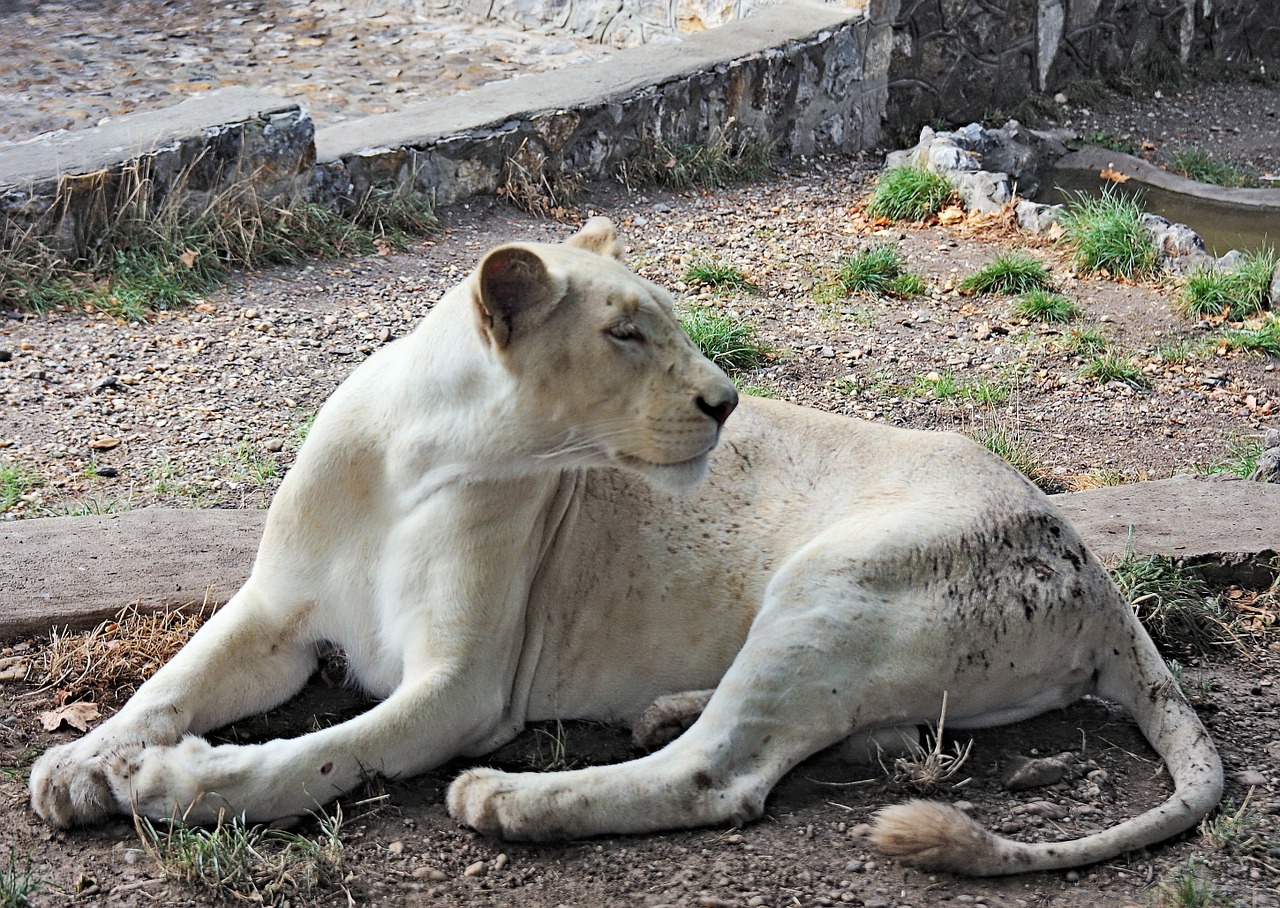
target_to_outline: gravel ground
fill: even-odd
[[[811,406],[914,427],[1006,431],[1028,445],[1047,485],[1061,487],[1169,475],[1230,459],[1233,443],[1279,425],[1275,361],[1215,348],[1183,360],[1170,352],[1177,343],[1210,339],[1218,328],[1179,316],[1173,282],[1123,282],[1072,275],[1061,249],[1020,236],[998,219],[904,228],[870,223],[857,212],[877,158],[794,162],[768,181],[709,194],[639,193],[598,186],[583,209],[564,221],[539,221],[487,201],[445,212],[446,233],[407,252],[240,277],[195,307],[132,326],[78,313],[6,317],[0,325],[0,456],[32,480],[8,519],[145,506],[262,507],[289,466],[310,414],[373,348],[405,333],[492,246],[511,239],[562,239],[590,212],[616,219],[635,269],[677,291],[687,303],[716,306],[752,322],[777,352],[746,380],[758,390]],[[1280,651],[1273,637],[1249,640],[1230,661],[1192,663],[1184,676],[1225,756],[1233,805],[1249,798],[1252,842],[1230,849],[1194,833],[1159,848],[1081,871],[982,882],[913,873],[876,858],[861,841],[861,824],[874,808],[906,796],[877,770],[858,773],[823,757],[806,763],[779,786],[764,820],[740,831],[717,829],[536,847],[502,845],[457,829],[442,811],[441,794],[458,765],[386,789],[371,803],[348,805],[346,886],[360,904],[797,906],[801,905],[1141,905],[1158,899],[1156,885],[1182,874],[1192,856],[1215,891],[1243,906],[1279,906],[1280,714],[1274,694]],[[1143,810],[1166,795],[1166,779],[1131,725],[1098,703],[978,736],[970,783],[942,796],[968,801],[984,822],[1024,839],[1079,834]],[[135,848],[132,828],[122,823],[68,834],[51,834],[25,810],[24,769],[34,752],[70,733],[41,731],[35,718],[58,694],[13,684],[0,689],[0,797],[9,807],[0,847],[90,904],[203,904],[206,898],[169,885]],[[1010,247],[1029,247],[1051,265],[1056,285],[1086,311],[1079,324],[1047,329],[1012,317],[1007,299],[957,293],[958,279]],[[834,301],[820,291],[841,257],[877,241],[897,244],[929,284],[928,294],[910,301],[870,297]],[[1077,328],[1097,328],[1136,358],[1148,387],[1086,380],[1065,343]],[[1068,777],[1046,789],[1008,793],[998,780],[1012,756],[1070,752]],[[575,724],[568,727],[568,753],[581,763],[629,757],[625,737],[613,730]],[[271,719],[269,734],[282,734],[355,707],[331,705],[335,694],[319,681],[303,701]],[[685,282],[686,265],[708,255],[740,269],[760,291],[721,293]],[[533,731],[492,759],[508,767],[536,764],[553,728]],[[990,405],[942,389],[947,374],[962,386],[1002,388],[1008,397]],[[0,659],[32,652],[42,641],[14,641]],[[1257,105],[1280,106],[1272,90]],[[341,893],[315,902],[346,904]],[[1141,106],[1121,115],[1146,120]]]

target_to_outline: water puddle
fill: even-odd
[[[1042,177],[1040,190],[1032,200],[1048,204],[1059,204],[1084,194],[1089,197],[1099,197],[1104,188],[1136,199],[1143,210],[1189,226],[1202,236],[1209,251],[1219,256],[1234,248],[1244,252],[1258,251],[1267,248],[1280,248],[1280,209],[1243,208],[1229,203],[1187,196],[1134,180],[1118,184],[1100,178],[1096,170],[1063,169],[1050,171]]]

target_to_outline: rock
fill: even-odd
[[[1270,285],[1270,301],[1273,309],[1280,308],[1280,264],[1277,264],[1275,271],[1273,273]],[[6,351],[0,351],[0,361],[3,361],[3,353]]]
[[[10,362],[13,357],[13,352],[6,348],[0,348],[0,363]]]
[[[999,211],[1011,201],[1013,195],[1008,175],[1004,173],[996,173],[984,171],[963,174],[956,179],[957,191],[966,210],[988,213]]]
[[[1234,774],[1235,781],[1242,785],[1251,787],[1258,786],[1264,786],[1268,783],[1266,777],[1256,769],[1250,767]]]
[[[269,453],[278,453],[282,451],[285,445],[285,440],[278,438],[272,438],[265,441],[263,445],[265,451]]]
[[[1032,758],[1019,756],[1012,759],[1002,779],[1003,786],[1010,791],[1018,791],[1047,786],[1059,782],[1067,773],[1070,767],[1059,757]]]
[[[476,877],[485,875],[490,867],[486,861],[480,860],[468,865],[464,870],[463,876],[468,877]]]
[[[1023,199],[1018,202],[1015,209],[1018,224],[1020,229],[1033,233],[1046,233],[1055,225],[1059,223],[1065,214],[1065,205],[1049,205],[1038,203]]]
[[[1225,271],[1236,270],[1244,264],[1245,260],[1244,254],[1238,250],[1232,249],[1214,261],[1214,267],[1221,271]]]

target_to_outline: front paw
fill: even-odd
[[[33,764],[29,783],[32,807],[45,822],[58,828],[101,822],[114,812],[128,812],[128,800],[120,801],[116,782],[142,749],[142,745],[102,742],[88,738],[51,748]]]

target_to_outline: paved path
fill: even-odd
[[[134,601],[146,609],[228,599],[248,575],[266,514],[260,510],[173,510],[151,508],[109,516],[29,519],[0,524],[0,640],[47,631],[52,626],[90,627]],[[1280,548],[1280,485],[1243,482],[1211,482],[1179,478],[1063,495],[1055,499],[1084,535],[1093,550],[1106,558],[1119,558],[1129,545],[1138,554],[1169,554],[1191,559],[1207,557],[1240,572],[1261,555],[1272,560]]]
[[[442,14],[420,17],[391,2],[385,8],[356,0],[129,0],[0,0],[0,142],[20,140],[53,130],[83,128],[124,113],[168,107],[192,95],[220,87],[246,85],[298,101],[321,126],[400,109],[438,97],[527,74],[584,63],[607,56],[612,49],[566,36],[554,36]]]

